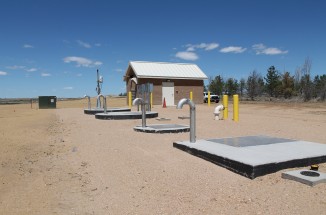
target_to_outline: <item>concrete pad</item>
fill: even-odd
[[[95,114],[95,118],[97,119],[108,120],[120,120],[137,119],[142,119],[142,112],[110,112],[106,113],[99,113]],[[146,118],[154,118],[158,117],[158,113],[157,112],[153,112],[147,111],[146,114]]]
[[[84,109],[84,114],[87,114],[94,115],[98,113],[103,113],[104,111],[104,109],[102,108],[97,108],[93,109]],[[129,108],[107,108],[107,112],[128,112],[132,110]]]
[[[188,132],[190,131],[190,127],[186,125],[170,124],[154,124],[150,125],[145,126],[147,127],[138,126],[134,127],[134,130],[139,132],[154,133],[175,133]]]
[[[178,141],[173,143],[173,146],[177,148],[207,160],[251,179],[278,171],[284,169],[296,167],[300,167],[309,166],[313,164],[318,164],[326,162],[326,144],[322,144],[310,142],[264,136],[250,136],[248,137],[222,138],[218,139],[198,140],[194,143],[190,143],[190,141]],[[262,144],[258,144],[260,140]],[[237,142],[236,146],[233,145]]]
[[[301,169],[302,170],[297,170],[285,172],[282,173],[282,178],[292,180],[297,181],[310,186],[314,186],[320,183],[326,183],[326,173],[324,173],[316,171]]]

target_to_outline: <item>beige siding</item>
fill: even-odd
[[[203,103],[203,80],[192,80],[170,79],[169,81],[174,83],[174,103],[177,104],[180,99],[185,98],[189,98],[191,90],[193,93],[193,100],[196,104],[200,104]],[[162,82],[166,82],[168,80],[164,79],[138,79],[138,84],[151,83],[153,83],[153,104],[156,105],[162,105],[163,100],[162,95]]]

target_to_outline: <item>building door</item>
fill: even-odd
[[[165,99],[166,105],[169,106],[174,106],[174,83],[172,82],[162,82],[162,105],[165,97]]]

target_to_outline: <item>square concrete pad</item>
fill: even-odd
[[[302,170],[298,170],[290,171],[282,173],[282,178],[297,181],[306,184],[310,186],[314,186],[320,183],[326,183],[326,173],[319,172],[310,170],[300,169]],[[304,174],[307,173],[309,174]]]
[[[198,140],[194,143],[190,143],[189,141],[178,141],[173,143],[173,146],[177,148],[207,160],[251,179],[278,171],[284,169],[296,167],[300,167],[309,166],[313,164],[318,164],[326,162],[326,144],[322,144],[310,142],[264,136],[250,136],[248,137],[222,138],[218,139]]]

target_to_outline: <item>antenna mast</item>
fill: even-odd
[[[102,94],[101,93],[101,88],[100,84],[101,82],[98,69],[97,70],[97,86],[96,90],[98,95]]]
[[[97,68],[97,85],[96,90],[98,95],[97,98],[97,108],[101,108],[101,101],[99,96],[101,93],[101,88],[103,81],[103,77],[99,75],[99,71]]]

